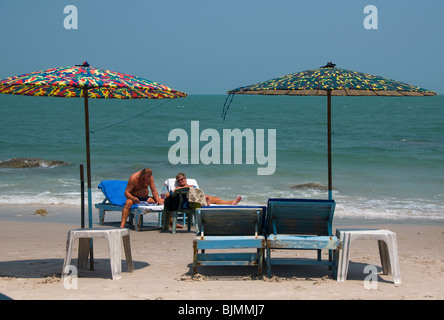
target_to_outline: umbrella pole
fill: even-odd
[[[91,175],[90,154],[90,150],[89,127],[89,120],[88,97],[88,90],[85,86],[83,89],[84,100],[85,114],[85,129],[86,145],[87,167],[87,177],[88,199],[88,208],[89,228],[92,228],[92,211],[91,188]],[[94,265],[93,244],[93,240],[91,237],[90,244],[90,270],[94,270]]]
[[[85,128],[86,146],[87,168],[87,177],[88,199],[88,212],[89,224],[89,228],[92,228],[92,211],[91,188],[91,176],[90,153],[90,148],[89,125],[89,120],[88,97],[88,90],[85,86],[85,88],[83,88],[84,102],[85,110]]]
[[[82,229],[85,228],[84,208],[84,171],[83,164],[81,164],[80,167],[80,172],[81,190],[81,227]]]
[[[330,88],[327,92],[328,106],[327,115],[328,121],[327,119],[328,125],[328,199],[332,201],[332,166],[331,145],[331,90]]]

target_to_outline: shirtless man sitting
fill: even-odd
[[[229,205],[237,205],[241,200],[241,196],[238,196],[236,199],[232,200],[223,200],[217,197],[211,196],[206,195],[206,200],[208,207],[210,204]],[[176,176],[176,180],[178,185],[173,191],[174,191],[180,188],[189,187],[195,187],[192,185],[188,185],[187,182],[186,177],[184,173],[180,173]]]
[[[149,203],[162,204],[164,203],[163,199],[160,199],[157,190],[155,186],[154,179],[152,175],[152,170],[148,168],[144,168],[144,169],[135,173],[131,175],[128,181],[127,187],[125,191],[126,202],[122,211],[122,218],[120,227],[124,228],[127,219],[132,205],[140,203],[141,201],[145,201]],[[152,197],[149,197],[148,187],[150,188],[153,195]]]

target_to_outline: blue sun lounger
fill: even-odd
[[[196,274],[198,266],[218,266],[243,265],[258,266],[258,275],[262,275],[262,267],[265,245],[265,238],[262,233],[263,219],[266,208],[259,206],[212,206],[208,207],[202,207],[197,209],[197,222],[199,233],[193,238],[193,249],[194,253],[193,264],[193,272]]]
[[[115,180],[104,180],[97,186],[103,193],[105,197],[102,203],[96,204],[94,205],[99,211],[99,224],[103,226],[105,217],[106,211],[117,211],[121,212],[125,204],[126,200],[124,193],[127,186],[127,181]],[[134,225],[135,231],[141,231],[143,226],[143,215],[150,212],[158,212],[159,226],[160,228],[161,214],[163,210],[163,205],[157,205],[139,204],[131,206],[129,220],[130,226]]]
[[[267,258],[266,256],[268,277],[271,277],[271,266],[281,264],[312,265],[318,264],[327,265],[332,268],[334,277],[336,277],[337,255],[338,251],[341,247],[341,243],[339,239],[332,234],[332,223],[335,206],[334,200],[294,199],[287,199],[269,199],[267,209],[266,226]],[[317,259],[313,259],[271,258],[271,249],[317,250]],[[324,249],[329,250],[329,261],[322,261],[320,251]],[[335,253],[332,258],[333,251]]]

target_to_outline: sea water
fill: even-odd
[[[249,96],[235,96],[224,120],[221,116],[227,95],[191,95],[185,98],[166,100],[133,100],[89,99],[89,106],[93,204],[103,201],[103,195],[97,187],[102,180],[127,180],[131,174],[145,167],[151,167],[159,194],[165,180],[183,171],[188,177],[197,179],[199,186],[206,194],[232,200],[240,194],[243,205],[258,204],[265,205],[268,198],[274,197],[327,199],[327,97]],[[333,197],[337,204],[335,217],[366,219],[424,219],[444,222],[444,96],[428,97],[332,97],[332,155]],[[83,99],[0,95],[0,206],[34,205],[39,208],[48,205],[80,205],[80,164],[84,164],[86,177],[84,106]],[[222,164],[172,164],[167,154],[176,142],[167,138],[173,129],[181,129],[190,134],[193,121],[198,122],[200,131],[211,128],[222,134],[224,129],[276,130],[276,169],[272,175],[257,175],[258,163]],[[22,158],[29,158],[40,162],[40,166],[12,168],[8,165],[13,158],[26,163]],[[198,140],[197,150],[201,150],[208,142]],[[190,145],[187,157],[192,157]],[[62,164],[50,164],[60,160]]]

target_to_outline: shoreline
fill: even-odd
[[[25,205],[0,205],[0,221],[30,222],[47,223],[74,224],[81,224],[81,205],[39,204],[27,204]],[[335,225],[344,226],[361,224],[362,225],[382,225],[386,224],[438,226],[444,226],[444,219],[410,218],[402,218],[398,219],[375,217],[377,218],[359,217],[345,217],[335,216],[333,219],[333,226],[335,229]],[[94,206],[92,209],[92,221],[93,225],[98,225],[98,211]],[[112,221],[120,220],[120,213],[116,211],[111,212],[107,212],[107,217],[109,216]],[[47,216],[42,216],[35,214],[36,210],[43,209],[47,211]],[[84,216],[86,227],[88,224],[88,212],[87,205],[85,205]]]

